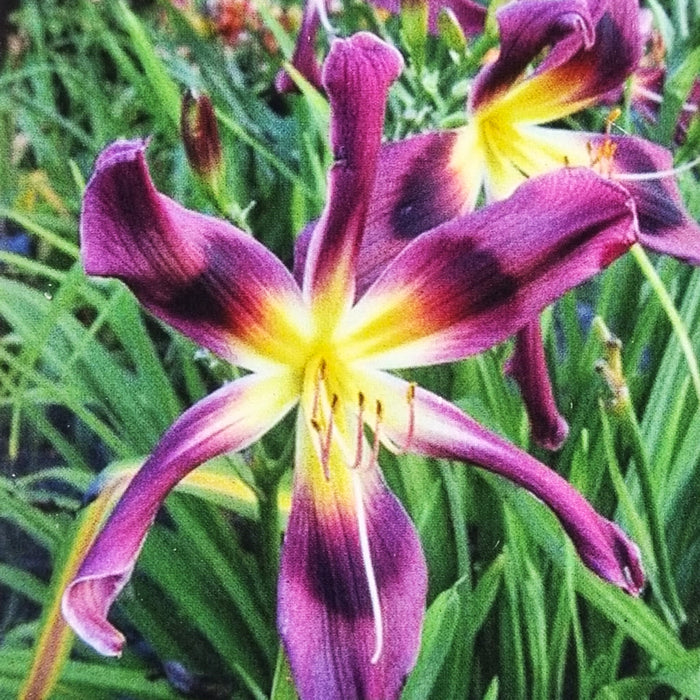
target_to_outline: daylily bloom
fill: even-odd
[[[319,27],[322,23],[328,33],[333,34],[327,15],[329,0],[305,0],[301,25],[291,62],[295,69],[316,88],[321,89],[321,72],[316,58],[315,43]],[[486,8],[474,0],[414,0],[414,4],[426,3],[428,12],[428,30],[432,33],[438,33],[438,16],[443,9],[450,11],[466,36],[476,35],[483,30],[486,16]],[[286,71],[281,69],[276,78],[275,85],[279,92],[289,92],[296,89],[295,84]],[[401,9],[401,0],[368,0],[375,6],[397,15]]]
[[[675,179],[670,151],[643,139],[627,135],[588,133],[547,125],[595,104],[621,86],[636,67],[641,53],[638,0],[517,0],[501,7],[496,13],[501,41],[499,57],[477,74],[467,107],[468,123],[462,128],[424,134],[384,146],[380,154],[378,184],[370,211],[357,274],[366,286],[415,235],[475,208],[485,195],[486,203],[505,199],[529,178],[552,172],[566,180],[569,167],[583,166],[623,185],[635,201],[640,224],[640,242],[649,249],[700,265],[700,227],[686,214]],[[544,360],[539,321],[518,333],[516,355],[510,367],[519,382],[536,440],[548,448],[557,448],[569,429],[556,408]],[[583,207],[600,207],[598,193],[583,191],[575,194]],[[302,237],[297,255],[301,261],[306,241]],[[534,62],[548,48],[539,64]]]
[[[311,238],[301,287],[279,260],[258,241],[225,222],[187,210],[153,188],[141,141],[119,141],[102,152],[85,193],[81,223],[82,254],[87,273],[122,278],[150,312],[248,373],[218,390],[185,412],[166,433],[125,492],[64,593],[63,614],[78,634],[102,654],[119,655],[125,639],[107,620],[108,608],[128,581],[147,532],[168,492],[192,469],[219,454],[248,447],[298,405],[292,506],[282,551],[278,595],[278,625],[301,698],[395,698],[416,659],[427,590],[426,566],[416,531],[398,500],[386,487],[377,464],[380,448],[472,462],[529,489],[557,515],[584,563],[604,579],[635,595],[645,583],[637,549],[616,524],[600,516],[563,478],[500,437],[487,431],[449,402],[386,370],[451,361],[482,351],[507,337],[561,294],[622,254],[635,241],[636,223],[633,207],[625,190],[586,171],[571,171],[554,183],[548,177],[533,179],[511,199],[418,236],[357,299],[355,268],[376,174],[387,91],[402,67],[398,52],[365,32],[333,43],[324,68],[324,84],[331,106],[331,143],[335,160],[329,175],[329,200]],[[523,216],[524,206],[534,198],[555,201],[554,217],[541,210]],[[582,207],[572,193],[581,190],[599,200],[598,208]]]

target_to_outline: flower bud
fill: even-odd
[[[193,170],[213,187],[220,179],[223,169],[222,149],[215,116],[211,101],[206,95],[196,96],[188,89],[183,98],[181,116],[181,134],[188,160]]]

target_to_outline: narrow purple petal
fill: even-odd
[[[516,334],[514,351],[506,366],[506,371],[519,385],[528,416],[533,439],[539,444],[549,450],[559,450],[568,435],[568,424],[558,410],[555,400],[546,362],[539,319],[529,323]]]
[[[415,529],[396,497],[387,489],[375,467],[370,472],[356,471],[349,476],[359,484],[357,494],[361,499],[369,551],[381,614],[381,630],[379,637],[362,549],[362,535],[358,505],[334,491],[332,483],[328,493],[320,494],[311,483],[300,477],[303,468],[298,465],[291,513],[282,553],[278,598],[278,624],[300,696],[306,700],[381,698],[387,700],[398,698],[402,686],[417,657],[427,588],[427,569]]]
[[[644,575],[637,547],[616,524],[600,516],[585,499],[561,476],[499,436],[485,429],[450,403],[427,391],[417,388],[413,393],[412,417],[409,421],[408,411],[396,407],[396,402],[387,401],[384,428],[390,439],[398,445],[406,445],[408,450],[429,456],[470,462],[502,476],[525,488],[541,500],[553,511],[572,540],[583,563],[601,577],[633,595],[638,595],[644,584]],[[375,385],[378,391],[383,382],[386,393],[405,395],[407,385],[404,381],[386,374],[375,373]]]
[[[111,144],[98,158],[93,175],[85,191],[81,220],[81,246],[84,265],[88,274],[120,277],[151,312],[196,341],[233,362],[250,367],[255,356],[287,356],[290,339],[296,335],[293,319],[304,319],[300,290],[287,270],[265,247],[246,234],[223,221],[188,210],[155,190],[145,160],[145,143],[140,140]]]
[[[319,16],[317,6],[319,0],[306,0],[303,10],[301,27],[297,38],[291,62],[296,70],[317,89],[322,89],[321,72],[315,53],[315,43],[319,25]],[[293,92],[297,90],[297,86],[285,70],[281,68],[275,79],[275,89],[281,93]]]
[[[371,34],[360,32],[345,40],[335,40],[324,65],[323,80],[331,105],[331,141],[335,162],[330,172],[327,205],[310,243],[304,278],[304,289],[309,299],[333,297],[332,305],[350,303],[354,293],[354,269],[376,173],[376,162],[382,134],[386,99],[389,87],[401,71],[402,59],[397,51]]]
[[[153,453],[133,479],[83,560],[79,570],[64,592],[62,604],[63,615],[77,634],[100,653],[107,655],[119,655],[125,639],[107,620],[109,608],[129,579],[146,536],[159,508],[167,495],[179,481],[198,465],[222,453],[245,448],[273,426],[291,409],[297,398],[291,377],[247,375],[205,398],[182,415],[164,435]]]
[[[483,351],[518,331],[558,297],[600,271],[628,249],[636,240],[636,220],[631,200],[625,189],[585,169],[562,170],[526,181],[510,198],[449,222],[418,237],[401,252],[354,307],[345,329],[348,356],[381,368],[394,368],[450,361]]]

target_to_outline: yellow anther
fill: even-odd
[[[609,135],[614,125],[617,120],[622,114],[622,110],[618,107],[614,107],[609,113],[606,119],[605,134]]]
[[[617,144],[613,142],[611,138],[605,138],[600,144],[596,145],[589,141],[587,147],[590,159],[590,167],[595,169],[598,173],[604,177],[610,177],[612,173],[612,166],[614,157],[617,150]]]

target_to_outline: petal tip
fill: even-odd
[[[613,523],[611,523],[614,535],[613,545],[620,562],[622,577],[618,585],[625,591],[631,595],[638,597],[644,589],[646,581],[645,573],[641,561],[641,554],[637,545],[631,540],[627,536],[620,527]]]
[[[336,87],[343,88],[347,82],[347,71],[354,68],[353,63],[364,58],[372,63],[375,70],[385,79],[388,85],[397,78],[403,69],[404,63],[401,53],[394,47],[369,32],[362,31],[354,34],[346,39],[335,39],[324,64],[322,81],[327,90],[331,93]]]
[[[107,168],[122,162],[128,162],[136,159],[147,149],[150,139],[148,138],[139,138],[129,140],[125,139],[121,139],[114,142],[107,146],[99,155],[96,160],[94,170],[95,174],[99,173],[102,169]]]
[[[587,552],[582,548],[577,548],[585,564],[600,577],[634,597],[638,597],[644,589],[646,581],[639,548],[616,523],[601,519],[605,544],[594,552]]]
[[[123,585],[124,577],[111,575],[103,576],[86,576],[74,579],[67,587],[62,597],[61,610],[64,618],[77,635],[87,644],[104,656],[120,657],[126,638],[107,621],[106,617],[109,607]]]
[[[567,422],[561,415],[557,414],[552,424],[540,427],[533,424],[532,429],[533,439],[542,447],[550,451],[557,451],[561,449],[569,434],[569,426]]]

